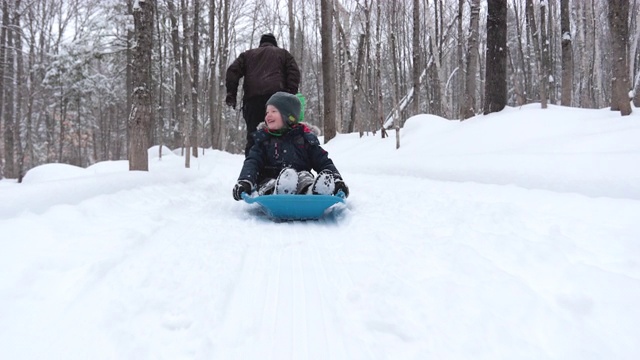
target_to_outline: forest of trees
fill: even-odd
[[[406,118],[422,112],[457,120],[528,103],[553,104],[584,108],[610,108],[625,115],[631,112],[630,93],[635,106],[640,108],[640,47],[639,0],[184,0],[2,0],[0,42],[0,176],[19,179],[32,167],[46,163],[66,163],[84,167],[99,161],[129,159],[133,169],[145,170],[146,148],[160,144],[173,149],[214,148],[239,154],[244,147],[244,128],[241,111],[224,106],[226,68],[241,51],[257,46],[261,33],[274,32],[280,46],[294,54],[302,73],[301,91],[307,98],[306,120],[324,129],[326,141],[338,133],[376,134],[393,125],[401,128]],[[196,151],[186,151],[191,156],[203,156]]]

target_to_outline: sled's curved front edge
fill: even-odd
[[[344,194],[341,190],[337,195],[293,195],[289,194],[267,195],[252,197],[244,192],[242,195],[244,201],[250,204],[256,203],[260,205],[264,212],[269,216],[276,219],[285,220],[296,220],[319,219],[328,208],[336,204],[345,202]]]

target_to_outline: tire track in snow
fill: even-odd
[[[344,359],[349,358],[345,349],[343,324],[339,321],[342,310],[338,304],[340,288],[336,288],[335,277],[343,277],[346,272],[343,267],[339,267],[332,273],[339,275],[327,276],[326,261],[332,261],[331,267],[335,265],[333,251],[323,247],[323,243],[316,238],[318,223],[294,223],[287,233],[291,239],[302,239],[281,243],[282,249],[281,268],[286,270],[280,273],[281,295],[290,294],[290,298],[283,298],[277,309],[280,324],[272,331],[280,332],[282,341],[291,341],[290,352],[281,351],[275,353],[274,359]],[[289,329],[283,328],[283,324],[291,324]]]
[[[319,247],[315,247],[315,251],[311,254],[310,258],[314,267],[317,271],[313,274],[315,283],[319,293],[320,303],[318,307],[320,314],[320,321],[323,327],[322,332],[326,344],[327,354],[326,358],[331,359],[344,359],[348,358],[344,342],[344,331],[337,331],[342,329],[337,326],[336,321],[329,320],[329,310],[336,310],[335,305],[332,309],[330,305],[329,294],[336,294],[335,285],[335,278],[332,287],[325,264],[329,256],[322,257]],[[341,270],[348,279],[350,284],[353,284],[352,279],[348,271]],[[332,264],[337,267],[336,263]]]
[[[308,328],[309,321],[307,317],[308,311],[308,306],[305,288],[305,270],[302,263],[301,246],[294,246],[292,250],[291,264],[292,284],[291,290],[293,303],[291,316],[292,320],[292,354],[294,358],[309,358],[309,342],[310,334]]]
[[[264,345],[270,347],[271,359],[291,359],[296,358],[297,342],[301,341],[298,337],[299,333],[296,314],[298,307],[296,289],[295,260],[295,244],[291,244],[288,240],[279,240],[275,250],[278,254],[278,259],[275,263],[271,276],[275,277],[278,286],[274,290],[274,294],[267,294],[267,296],[272,298],[273,307],[266,311],[272,311],[274,320],[272,328],[267,328],[261,329],[261,333],[268,333],[273,334],[273,343]]]
[[[271,347],[269,352],[270,356],[269,359],[275,359],[274,348],[277,348],[276,333],[278,318],[278,312],[274,310],[277,309],[282,295],[280,291],[281,278],[282,254],[281,252],[274,252],[270,258],[270,266],[275,270],[271,272],[268,277],[268,286],[265,293],[265,304],[262,311],[263,311],[262,316],[268,318],[269,322],[263,322],[260,330],[261,334],[266,334],[266,343],[264,340],[261,344],[261,348]],[[260,351],[256,350],[259,356]],[[270,241],[267,239],[263,241]]]
[[[245,345],[245,343],[254,341],[263,320],[263,310],[266,303],[264,294],[268,291],[268,278],[264,274],[269,264],[265,264],[267,251],[264,240],[247,244],[243,255],[243,259],[237,271],[236,281],[231,294],[228,298],[228,302],[223,312],[225,316],[220,329],[224,345],[221,349],[226,353],[220,354],[221,358],[251,358],[250,349],[257,347]]]
[[[216,354],[220,358],[247,359],[346,359],[349,352],[345,347],[344,312],[348,308],[341,304],[342,285],[353,283],[345,266],[336,263],[335,249],[325,246],[315,238],[318,222],[302,223],[268,224],[265,230],[286,233],[286,238],[276,235],[247,243],[242,262],[238,265],[235,284],[224,309],[225,316],[219,330],[223,341]],[[332,268],[330,275],[327,267]]]

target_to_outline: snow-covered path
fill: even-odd
[[[400,164],[383,162],[376,175],[362,163],[381,161],[379,156],[363,159],[340,152],[341,143],[328,147],[352,191],[347,204],[320,221],[275,223],[264,217],[255,207],[231,200],[231,191],[243,157],[210,151],[189,170],[180,169],[178,157],[153,162],[151,173],[103,172],[70,179],[21,185],[1,184],[0,230],[0,351],[6,359],[520,359],[637,359],[640,353],[637,325],[640,320],[640,223],[640,201],[633,198],[604,198],[560,191],[488,183],[439,181],[420,175],[434,170],[429,166],[399,174]],[[45,188],[73,196],[42,196]]]

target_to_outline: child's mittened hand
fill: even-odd
[[[335,183],[335,187],[334,192],[336,194],[341,190],[344,192],[345,196],[345,198],[349,196],[349,189],[348,187],[343,180],[339,179],[336,179]]]
[[[246,180],[239,180],[233,189],[233,198],[237,201],[241,200],[242,198],[241,194],[244,193],[250,194],[251,192],[252,186],[251,182],[250,182]]]

